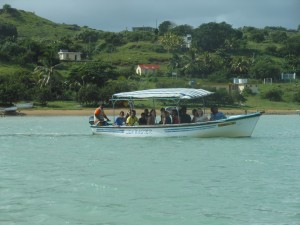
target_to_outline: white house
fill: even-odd
[[[187,48],[190,48],[191,47],[192,39],[192,35],[191,34],[187,34],[187,35],[183,37],[184,42],[184,46]]]
[[[258,86],[257,84],[248,84],[248,80],[247,79],[243,79],[235,78],[234,77],[233,84],[230,84],[230,91],[233,91],[238,90],[241,94],[245,88],[249,88],[252,92],[253,93],[259,93]]]
[[[158,69],[159,71],[160,65],[154,64],[139,64],[136,69],[136,74],[143,75],[143,74],[147,75],[149,74],[153,74],[157,73]]]
[[[295,80],[296,78],[296,73],[282,73],[281,75],[281,79],[284,80]]]
[[[71,61],[81,61],[81,53],[79,52],[70,52],[67,50],[61,50],[58,52],[59,58],[60,60]]]

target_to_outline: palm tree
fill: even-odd
[[[238,75],[248,74],[249,69],[251,64],[249,59],[242,57],[236,57],[238,58],[234,58],[231,64],[231,68],[232,72]]]
[[[50,80],[55,77],[60,76],[62,76],[54,69],[62,63],[55,65],[50,67],[45,65],[43,66],[38,66],[34,69],[33,74],[33,76],[36,82],[41,88],[44,87],[48,86],[50,84]]]

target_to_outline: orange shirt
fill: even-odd
[[[102,108],[97,108],[94,113],[94,114],[98,119],[102,118],[100,119],[107,118],[104,112],[105,111],[100,109]]]

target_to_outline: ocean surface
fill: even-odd
[[[0,117],[0,225],[59,225],[63,224],[102,225],[197,225],[201,224],[230,225],[300,225],[300,115],[262,115],[251,138],[119,138],[91,135],[87,117]]]

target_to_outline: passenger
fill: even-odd
[[[135,125],[138,121],[138,118],[136,116],[136,112],[135,110],[131,110],[131,114],[130,115],[127,119],[126,121],[126,125],[131,126]]]
[[[148,118],[150,115],[149,114],[149,110],[147,108],[145,109],[144,110],[146,120],[148,120]]]
[[[175,108],[174,110],[173,108],[171,116],[172,118],[172,124],[179,124],[179,121],[178,112]]]
[[[163,124],[165,113],[165,108],[161,108],[160,110],[161,114],[161,119],[159,123],[159,124]]]
[[[104,111],[104,106],[102,103],[94,112],[94,123],[95,125],[104,126],[109,124],[103,119],[107,119],[105,120],[110,121],[108,117],[106,115]]]
[[[146,113],[141,113],[141,116],[138,121],[139,125],[147,125],[147,120],[145,114]]]
[[[119,115],[116,119],[115,121],[115,125],[120,126],[124,124],[125,122],[124,113],[122,110]]]
[[[200,107],[198,110],[199,117],[200,117],[198,122],[205,122],[209,120],[207,116],[203,114],[205,113],[204,112]]]
[[[125,118],[125,122],[126,122],[128,117],[130,116],[132,109],[130,108],[126,114]]]
[[[171,124],[172,122],[171,123],[171,118],[169,112],[168,111],[164,111],[163,122],[163,124]]]
[[[194,117],[193,117],[192,121],[193,123],[202,122],[208,121],[208,120],[207,116],[203,115],[203,111],[202,109],[198,109],[197,111],[197,109],[193,109],[193,111],[192,112]]]
[[[186,106],[183,106],[181,109],[180,119],[180,123],[191,123],[191,118],[189,114],[187,114],[187,110]]]
[[[192,112],[193,116],[192,123],[194,123],[198,122],[199,116],[197,109],[193,109]]]
[[[211,108],[211,112],[210,119],[211,121],[223,119],[226,119],[226,117],[222,112],[218,112],[218,107],[216,106],[212,106]]]
[[[156,121],[156,113],[155,109],[151,109],[150,113],[150,117],[149,115],[147,122],[147,125],[155,125]]]

